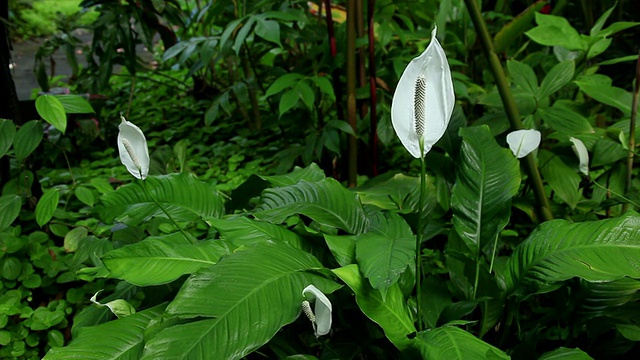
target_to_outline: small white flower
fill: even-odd
[[[150,160],[147,145],[146,139],[142,131],[135,125],[127,120],[121,115],[122,122],[119,126],[118,143],[118,147],[121,161],[132,175],[137,178],[143,180],[147,177],[148,173]]]
[[[433,28],[431,41],[426,49],[421,55],[410,62],[404,71],[398,83],[392,102],[391,113],[392,123],[396,133],[405,148],[416,158],[424,157],[436,142],[442,137],[448,126],[454,106],[455,98],[450,68],[444,51],[436,37],[437,28]],[[420,141],[424,142],[424,153],[420,153]]]
[[[314,311],[311,310],[308,300],[304,300],[302,304],[303,313],[311,320],[314,330],[316,338],[317,337],[328,334],[331,328],[332,320],[332,305],[328,298],[318,289],[313,285],[308,285],[302,292],[303,296],[308,297],[310,301],[315,299],[314,307]]]
[[[537,149],[541,141],[541,133],[536,130],[517,130],[512,132],[507,135],[506,140],[510,148],[514,155],[518,158],[522,158],[526,156],[533,151]]]
[[[585,145],[582,141],[576,138],[572,137],[571,136],[570,140],[573,144],[572,148],[578,157],[579,161],[579,169],[585,176],[589,176],[589,155]]]

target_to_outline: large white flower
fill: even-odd
[[[589,176],[589,156],[588,151],[586,147],[582,141],[576,138],[572,137],[571,136],[570,140],[573,144],[572,148],[578,157],[579,161],[579,169],[585,176]]]
[[[508,134],[506,138],[507,143],[514,155],[518,158],[522,158],[526,156],[530,153],[537,149],[541,141],[541,133],[536,130],[517,130]]]
[[[444,51],[436,38],[437,28],[433,28],[431,41],[426,49],[421,55],[410,62],[404,71],[398,83],[392,102],[391,113],[392,123],[396,133],[404,146],[413,157],[418,158],[425,156],[436,142],[442,137],[448,126],[454,106],[455,98],[450,68]],[[420,152],[420,140],[424,142],[424,154]]]
[[[122,122],[119,126],[118,143],[118,147],[121,161],[132,175],[137,178],[143,180],[147,177],[149,168],[150,159],[148,151],[146,139],[139,127],[128,121],[121,115]]]
[[[316,337],[328,334],[330,332],[332,321],[332,305],[331,303],[324,293],[323,293],[313,285],[309,285],[301,292],[306,299],[315,300],[314,310],[312,311],[308,300],[304,300],[302,304],[303,311],[307,317],[311,320]]]

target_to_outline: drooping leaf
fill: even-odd
[[[144,344],[144,332],[151,321],[161,316],[164,305],[160,305],[117,320],[94,326],[81,328],[76,336],[68,346],[60,348],[52,348],[43,359],[50,360],[64,360],[80,358],[88,360],[106,360],[110,359],[121,360],[136,359],[140,357]]]
[[[380,326],[381,326],[387,337],[398,349],[404,350],[410,347],[413,341],[406,336],[416,331],[412,319],[410,315],[410,311],[400,287],[396,284],[387,289],[386,295],[383,299],[381,292],[372,288],[361,274],[357,265],[354,264],[332,270],[343,281],[348,285],[355,294],[357,304],[365,315]]]
[[[597,101],[616,108],[622,112],[625,117],[631,116],[632,93],[618,87],[612,86],[612,80],[606,76],[598,74],[580,77],[575,83],[583,92]]]
[[[145,183],[137,181],[122,187],[116,191],[105,194],[101,199],[102,206],[97,210],[105,222],[111,222],[115,219],[131,226],[135,225],[152,216],[165,216],[153,200],[160,202],[176,221],[193,221],[200,218],[216,218],[224,214],[224,206],[215,189],[211,186],[197,179],[191,175],[183,173],[152,177],[146,178]]]
[[[61,102],[54,95],[40,95],[35,102],[36,109],[41,117],[50,124],[63,133],[65,133],[67,122],[66,112]]]
[[[165,284],[175,280],[185,274],[191,274],[202,268],[214,265],[222,255],[230,253],[228,245],[222,241],[209,240],[192,245],[180,232],[166,236],[150,237],[140,242],[113,250],[107,253],[101,258],[105,267],[110,271],[110,277],[122,279],[139,286],[145,286]]]
[[[167,309],[167,313],[185,318],[198,318],[191,322],[164,328],[146,343],[143,359],[156,359],[160,358],[183,359],[197,358],[206,354],[205,358],[220,359],[239,359],[267,342],[283,326],[293,321],[299,315],[303,299],[302,290],[311,283],[327,295],[339,288],[338,284],[308,270],[320,270],[324,268],[313,256],[284,244],[262,243],[225,257],[218,264],[200,271],[189,278]],[[314,330],[309,326],[310,333]]]
[[[508,149],[501,148],[496,142],[487,126],[461,128],[460,133],[463,138],[457,181],[452,190],[451,206],[454,214],[453,223],[457,232],[475,255],[487,244],[494,241],[497,235],[509,221],[510,215],[511,198],[516,194],[520,183],[520,173],[517,161]]]
[[[432,330],[419,332],[415,344],[416,348],[420,351],[423,359],[477,360],[494,359],[511,359],[508,355],[501,350],[477,338],[468,332],[453,326],[445,326]]]
[[[369,226],[369,222],[360,203],[354,194],[345,188],[334,179],[330,178],[315,182],[301,181],[294,185],[265,190],[258,205],[254,210],[253,215],[259,219],[275,223],[281,223],[288,217],[299,214],[304,215],[324,225],[344,230],[352,234],[359,234],[365,232]]]
[[[57,207],[59,200],[59,193],[57,189],[53,188],[45,191],[36,206],[35,213],[36,221],[40,227],[44,226],[52,217]]]
[[[574,224],[564,220],[555,220],[541,224],[526,240],[517,247],[508,262],[505,277],[507,294],[526,295],[532,293],[539,293],[551,288],[557,283],[575,277],[579,277],[589,281],[611,281],[625,277],[640,278],[640,215],[631,211],[618,218]]]

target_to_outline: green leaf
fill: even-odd
[[[417,177],[412,177],[402,174],[386,174],[375,178],[355,190],[363,204],[373,205],[385,210],[395,210],[401,213],[408,213],[417,212],[419,207],[420,179]],[[431,208],[436,205],[436,189],[434,183],[435,178],[431,176],[427,176],[425,208],[425,213],[429,213]]]
[[[77,95],[61,95],[55,97],[63,106],[66,113],[77,114],[86,114],[95,113],[95,111],[89,103],[84,97]]]
[[[338,277],[348,285],[355,294],[357,304],[365,315],[381,327],[385,333],[386,337],[400,350],[404,350],[409,348],[413,341],[406,336],[416,331],[410,314],[410,310],[402,293],[397,283],[388,289],[385,297],[383,298],[379,290],[373,289],[366,281],[359,271],[358,266],[354,264],[332,270]]]
[[[329,249],[340,266],[346,266],[355,263],[356,259],[356,246],[357,236],[353,235],[336,235],[322,234]]]
[[[99,360],[112,359],[116,360],[135,359],[140,357],[144,344],[144,333],[150,322],[162,315],[163,306],[162,305],[113,321],[94,326],[81,328],[69,345],[62,348],[52,348],[46,355],[43,360],[64,360],[76,358],[81,358],[87,360]]]
[[[43,119],[63,133],[65,133],[67,122],[66,112],[61,102],[54,95],[40,95],[35,102],[36,110]]]
[[[0,197],[0,232],[9,227],[18,216],[19,215],[22,204],[21,198],[17,195],[12,194],[8,194]]]
[[[532,96],[535,96],[538,92],[538,81],[536,76],[533,70],[529,65],[513,60],[508,60],[507,65],[509,73],[515,84],[521,87],[525,90]]]
[[[579,50],[586,51],[588,46],[585,40],[583,40],[577,30],[571,26],[565,18],[557,16],[536,13],[535,18],[538,26],[524,33],[535,42],[545,46],[561,46],[569,50]]]
[[[557,64],[549,71],[542,81],[537,97],[540,100],[555,93],[572,80],[575,72],[575,65],[574,61],[565,61]]]
[[[423,359],[471,360],[500,359],[511,359],[508,355],[499,349],[477,338],[471,334],[459,328],[452,326],[444,326],[433,330],[419,332],[415,344],[421,354]]]
[[[35,213],[36,221],[40,227],[44,226],[52,217],[57,207],[59,200],[59,193],[57,189],[53,188],[45,191],[36,206]]]
[[[76,251],[78,247],[80,242],[85,238],[86,238],[88,234],[88,230],[84,227],[80,226],[73,229],[66,234],[64,238],[64,247],[65,251],[69,253]]]
[[[352,234],[359,234],[367,231],[369,227],[369,222],[360,203],[354,194],[345,188],[334,179],[330,178],[313,183],[302,180],[295,185],[265,190],[258,205],[254,210],[253,215],[259,219],[275,223],[282,223],[286,218],[298,214],[304,215],[324,225],[340,229]]]
[[[296,233],[280,225],[273,224],[244,217],[235,217],[237,218],[210,219],[209,222],[220,234],[221,238],[225,239],[236,246],[242,246],[253,245],[262,242],[272,241],[277,242],[284,242],[296,248],[304,249],[304,239]]]
[[[187,241],[181,233],[175,233],[168,236],[150,237],[140,242],[113,250],[105,254],[101,259],[104,265],[110,272],[109,277],[121,279],[138,286],[145,286],[166,284],[175,280],[185,274],[191,274],[202,268],[209,267],[217,263],[221,256],[231,252],[228,246],[224,241],[211,240],[193,244]]]
[[[16,134],[16,127],[14,123],[10,120],[4,119],[0,119],[0,158],[5,155],[11,146],[13,142],[14,138]]]
[[[518,246],[507,263],[505,275],[507,294],[524,295],[548,291],[557,283],[575,277],[583,278],[588,281],[611,281],[627,276],[640,279],[640,216],[635,212],[631,211],[618,218],[574,224],[564,220],[556,220],[544,223],[537,227],[527,240]]]
[[[78,186],[74,191],[75,196],[83,203],[89,206],[89,207],[93,207],[96,201],[96,199],[93,193],[89,188],[82,186]]]
[[[541,150],[538,155],[541,166],[541,173],[553,191],[567,204],[574,210],[581,198],[581,191],[579,190],[580,176],[575,170],[567,165],[556,155],[546,150]]]
[[[361,271],[369,280],[373,289],[385,290],[397,282],[402,273],[415,261],[415,238],[408,224],[398,215],[394,213],[378,213],[378,226],[372,228],[370,232],[359,235],[356,244],[356,257]]]
[[[275,80],[267,90],[264,96],[268,97],[276,94],[284,90],[289,88],[293,88],[300,80],[304,78],[301,74],[295,73],[288,73],[281,76]]]
[[[331,293],[340,287],[337,283],[315,274],[324,268],[320,262],[309,254],[284,244],[262,243],[225,257],[216,265],[200,271],[189,278],[167,309],[167,313],[185,318],[197,318],[192,322],[165,328],[147,342],[143,359],[186,359],[197,358],[204,354],[221,359],[239,359],[266,343],[283,326],[295,320],[300,313],[303,289],[311,283],[326,293]],[[309,323],[309,334],[313,331]]]
[[[261,37],[266,40],[274,43],[281,47],[280,38],[280,27],[277,21],[270,20],[266,20],[262,18],[258,18],[255,29],[255,34]]]
[[[541,356],[538,360],[593,360],[588,354],[577,348],[573,349],[569,348],[561,347],[557,349],[546,353]]]
[[[314,182],[320,181],[326,178],[323,170],[315,163],[312,163],[304,169],[296,166],[292,172],[287,174],[270,176],[258,175],[261,179],[269,182],[273,186],[280,187],[293,185],[303,180]]]
[[[43,129],[41,123],[35,120],[32,120],[21,126],[15,135],[13,143],[15,155],[18,161],[22,161],[35,150],[43,139]]]
[[[452,190],[451,206],[453,210],[453,223],[457,232],[474,254],[479,255],[484,246],[493,242],[510,219],[511,199],[516,193],[520,184],[520,172],[517,160],[508,149],[501,148],[496,142],[487,126],[460,128],[460,134],[463,138],[457,180]]]
[[[153,199],[159,202],[176,221],[190,222],[202,218],[215,218],[224,215],[224,206],[215,189],[211,186],[197,179],[189,174],[172,174],[161,176],[149,176],[144,183],[139,181],[123,186],[116,191],[105,194],[101,199],[102,206],[97,209],[105,222],[111,223],[115,219],[131,226],[139,224],[149,217],[158,216],[165,216],[156,204]]]
[[[546,125],[555,130],[569,135],[573,135],[587,133],[593,133],[594,131],[588,120],[580,114],[568,108],[562,107],[556,102],[552,108],[540,108],[536,111],[540,116]]]
[[[292,89],[285,92],[282,96],[279,103],[279,118],[281,116],[292,108],[296,106],[299,100],[299,96],[297,91]]]
[[[506,51],[508,47],[516,42],[517,37],[532,27],[534,16],[542,7],[546,5],[544,2],[535,2],[503,27],[495,36],[494,39],[495,49],[496,53],[502,53]]]
[[[590,76],[584,76],[575,82],[583,92],[597,101],[616,108],[620,110],[625,117],[629,117],[631,113],[632,94],[621,88],[611,86],[612,80],[604,75],[595,74]]]

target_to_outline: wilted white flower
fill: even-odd
[[[521,158],[526,156],[533,151],[538,148],[541,140],[541,133],[536,130],[517,130],[512,132],[507,135],[506,140],[510,148],[513,153],[517,158]]]
[[[315,300],[314,306],[314,310],[312,311],[308,300],[304,300],[302,303],[302,310],[312,323],[316,337],[328,334],[331,328],[332,320],[332,305],[328,298],[318,289],[313,285],[308,285],[302,292],[303,295],[310,300]]]
[[[572,148],[578,157],[579,161],[579,169],[585,176],[589,176],[589,155],[585,145],[582,141],[576,138],[572,137],[571,136],[570,140],[573,144]]]
[[[442,137],[448,126],[454,106],[455,98],[450,69],[445,53],[436,37],[437,28],[434,28],[430,44],[422,54],[410,62],[404,71],[399,81],[393,98],[391,112],[392,123],[396,133],[404,146],[413,157],[418,158],[425,156],[436,142]],[[420,141],[423,141],[424,153],[420,152]]]
[[[146,139],[139,127],[128,121],[121,115],[122,122],[119,126],[118,143],[118,147],[121,161],[132,175],[137,178],[143,180],[147,177],[149,168],[150,159],[148,151]]]

